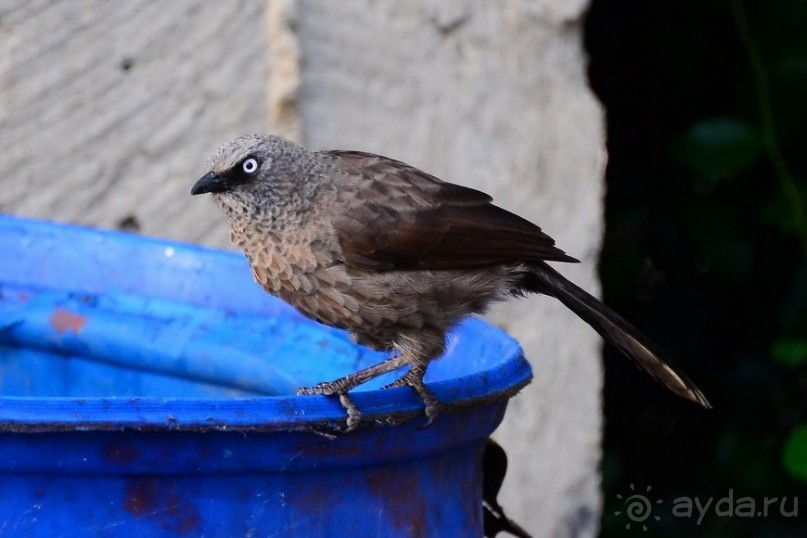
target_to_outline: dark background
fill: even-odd
[[[674,357],[712,400],[715,410],[707,411],[670,396],[610,349],[606,349],[604,496],[603,536],[807,536],[807,263],[807,220],[805,213],[807,162],[807,2],[800,0],[594,0],[585,28],[591,85],[607,109],[609,163],[607,171],[606,234],[600,267],[606,302],[633,321]],[[732,490],[735,508],[740,497],[753,497],[758,513],[765,497],[787,497],[785,511],[791,513],[797,496],[800,517],[780,517],[778,501],[769,507],[769,516],[716,515],[712,505],[702,520],[672,515],[676,497],[720,499]],[[652,516],[641,522],[626,517],[626,498],[639,492],[653,502]]]

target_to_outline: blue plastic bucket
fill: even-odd
[[[317,325],[261,291],[252,281],[244,257],[235,254],[137,236],[0,216],[0,536],[482,536],[481,456],[485,440],[501,421],[508,398],[529,381],[531,372],[514,340],[479,320],[469,320],[456,329],[445,357],[432,365],[425,380],[438,398],[458,408],[423,429],[422,405],[410,389],[377,390],[394,378],[389,374],[354,393],[354,400],[365,416],[377,418],[379,427],[367,426],[333,440],[308,431],[342,424],[345,412],[334,398],[294,395],[297,388],[329,380],[379,361],[384,356],[354,345],[345,333]],[[386,418],[413,416],[420,418],[393,427]]]

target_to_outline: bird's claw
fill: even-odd
[[[423,381],[423,373],[416,370],[411,370],[395,381],[382,388],[387,389],[407,386],[412,388],[418,395],[422,401],[425,407],[424,412],[427,418],[427,421],[423,428],[430,427],[439,415],[443,407],[439,401],[427,387]]]
[[[347,392],[338,381],[324,382],[311,387],[303,387],[298,389],[297,394],[300,395],[323,395],[328,396],[346,393]]]
[[[340,403],[347,413],[346,428],[343,433],[348,433],[356,429],[361,424],[361,412],[352,400],[347,394],[339,394],[339,399]]]
[[[338,396],[340,403],[347,414],[346,427],[341,433],[348,433],[356,429],[362,423],[362,415],[359,409],[348,395],[348,391],[353,388],[347,377],[333,381],[320,383],[311,387],[305,387],[298,389],[297,394],[302,395],[313,395]],[[419,369],[412,369],[392,383],[386,385],[383,389],[402,387],[411,387],[419,396],[425,407],[424,411],[427,421],[423,428],[431,426],[444,407],[426,386],[423,380],[423,372]]]
[[[334,382],[326,382],[320,383],[312,387],[303,387],[297,390],[297,395],[311,395],[338,396],[340,403],[347,414],[346,427],[341,433],[348,433],[356,429],[361,424],[361,412],[338,381]]]

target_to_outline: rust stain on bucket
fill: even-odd
[[[70,330],[75,335],[79,334],[88,321],[84,316],[75,313],[63,308],[56,308],[50,318],[50,324],[58,333],[63,334]]]

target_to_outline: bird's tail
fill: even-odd
[[[597,299],[565,278],[545,263],[534,267],[525,284],[526,289],[555,297],[590,325],[606,340],[616,346],[642,369],[674,393],[701,405],[706,408],[711,408],[711,404],[697,386],[671,361],[653,344],[631,324]]]

